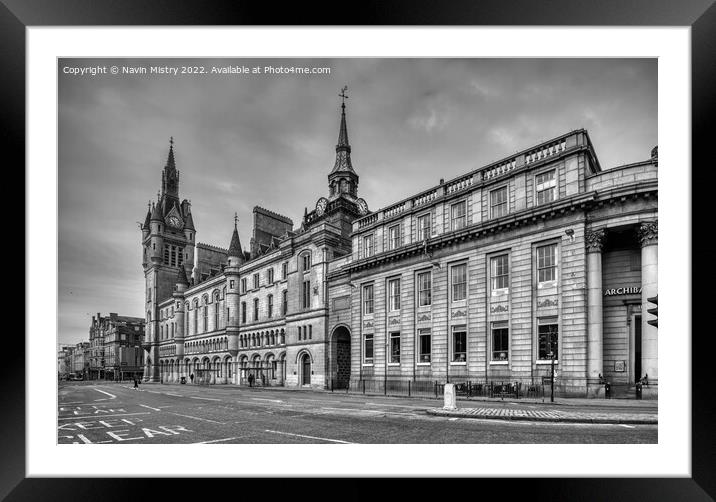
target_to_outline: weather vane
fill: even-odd
[[[344,107],[345,99],[349,98],[348,97],[345,93],[347,91],[348,87],[346,84],[341,90],[341,92],[338,96],[342,97],[342,104]]]
[[[237,226],[238,220],[238,214],[239,213],[235,212],[235,218],[234,216],[235,223],[235,227]]]
[[[173,140],[173,136],[171,136],[170,139],[170,144],[172,147],[174,142]]]

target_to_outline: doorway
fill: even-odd
[[[311,381],[311,364],[310,357],[307,353],[302,356],[302,385],[310,385]]]
[[[331,362],[332,386],[336,389],[348,389],[350,378],[350,332],[345,326],[338,326],[335,330],[331,339]]]

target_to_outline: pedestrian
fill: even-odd
[[[248,378],[250,387],[253,387],[254,378],[253,374],[250,374]]]
[[[194,379],[194,374],[192,373],[191,372],[190,377],[191,383],[193,383]]]
[[[138,378],[134,377],[134,389],[138,389],[138,384],[137,379]]]

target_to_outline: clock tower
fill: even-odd
[[[366,201],[358,196],[358,187],[359,177],[352,166],[351,149],[348,138],[345,101],[348,97],[346,93],[348,86],[344,86],[339,95],[342,99],[339,131],[335,162],[333,168],[328,176],[328,182],[329,192],[328,197],[320,197],[316,204],[315,210],[307,214],[304,223],[310,224],[322,220],[327,220],[339,225],[346,236],[351,234],[353,220],[369,212]]]
[[[196,237],[190,202],[186,199],[180,202],[179,195],[179,172],[176,168],[173,137],[171,138],[168,156],[161,177],[161,190],[157,195],[157,201],[150,204],[142,229],[143,267],[145,278],[145,305],[146,327],[144,344],[145,354],[145,381],[157,381],[159,377],[158,354],[158,327],[159,317],[158,305],[173,296],[179,271],[183,268],[186,275],[190,275],[194,264],[194,249]]]

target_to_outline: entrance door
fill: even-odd
[[[634,318],[634,378],[636,383],[642,376],[642,335],[641,337],[642,329],[642,315],[635,315]]]
[[[311,381],[311,369],[310,358],[308,354],[304,354],[302,361],[302,385],[309,385]]]

